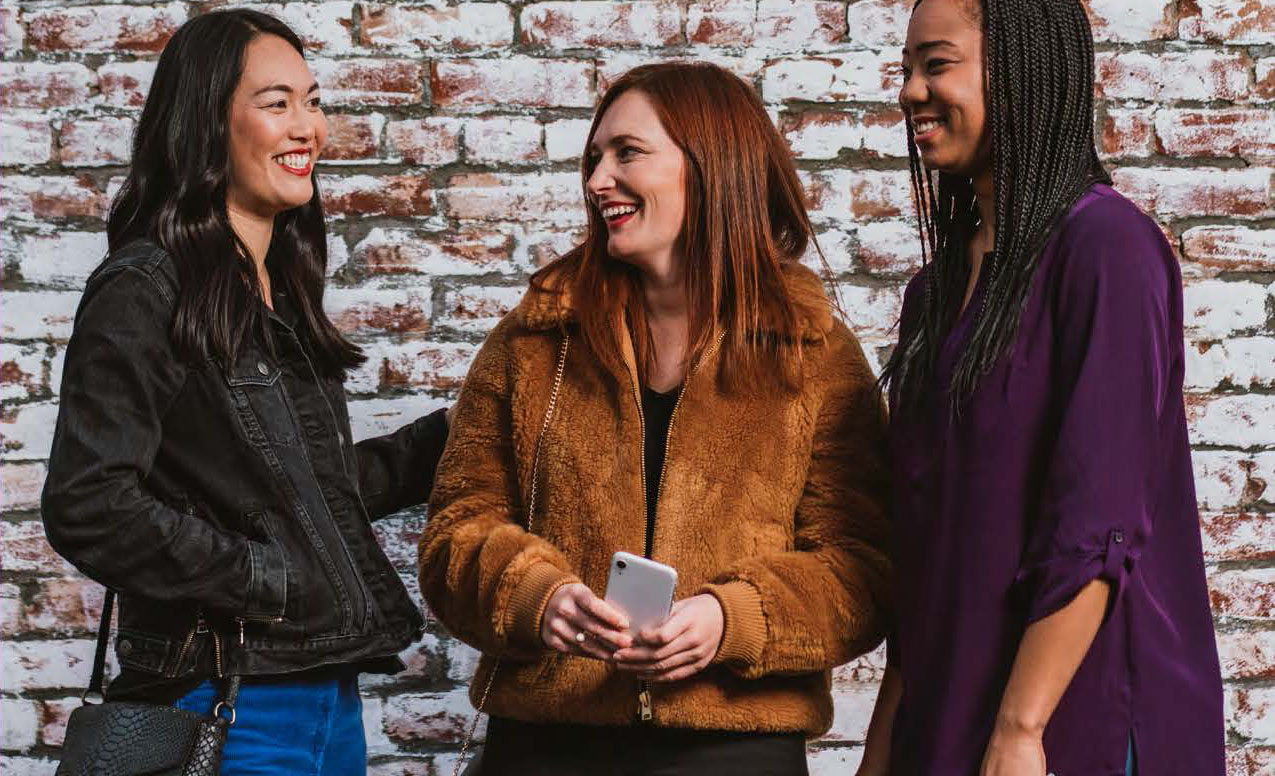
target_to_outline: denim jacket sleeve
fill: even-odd
[[[356,444],[360,488],[364,503],[372,519],[377,519],[407,507],[422,504],[429,498],[437,465],[448,436],[448,426],[444,409],[439,409],[389,434],[364,440]]]
[[[156,600],[184,600],[237,615],[282,616],[286,597],[286,566],[280,550],[169,507],[145,486],[163,437],[164,419],[187,379],[188,368],[174,352],[169,334],[174,302],[171,291],[144,269],[123,265],[104,269],[91,278],[82,300],[65,358],[59,412],[41,505],[46,533],[52,546],[91,578],[119,592]]]

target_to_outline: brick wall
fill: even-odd
[[[576,163],[593,104],[610,80],[634,64],[670,57],[702,57],[723,64],[756,85],[797,157],[821,236],[854,328],[877,359],[889,344],[904,282],[916,265],[895,61],[911,0],[752,0],[399,4],[336,1],[262,4],[291,23],[305,39],[328,106],[332,143],[321,171],[332,233],[330,313],[372,356],[347,384],[358,436],[381,432],[450,400],[486,330],[517,301],[529,271],[572,244],[583,220]],[[1186,284],[1188,402],[1205,547],[1227,694],[1231,773],[1275,774],[1275,249],[1275,9],[1253,0],[1090,0],[1098,46],[1098,136],[1119,188],[1159,219],[1181,257]],[[176,26],[212,2],[98,4],[6,1],[0,9],[0,252],[4,270],[0,322],[0,597],[0,772],[50,775],[66,719],[87,676],[101,594],[54,554],[43,539],[37,505],[56,409],[63,353],[83,279],[104,253],[104,213],[125,169],[131,133],[159,50]],[[437,628],[405,655],[411,669],[400,677],[365,680],[366,724],[375,775],[448,773],[470,708],[463,694],[475,655]],[[815,774],[851,773],[859,752],[883,662],[879,652],[837,671],[835,727],[811,751]],[[423,517],[410,512],[379,524],[378,532],[411,588],[414,545]]]

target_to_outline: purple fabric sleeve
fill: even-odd
[[[1170,290],[1176,279],[1171,251],[1155,224],[1139,214],[1137,220],[1097,203],[1072,214],[1060,237],[1057,290],[1052,302],[1056,339],[1055,355],[1064,384],[1056,442],[1050,455],[1040,507],[1016,581],[1031,624],[1068,604],[1088,582],[1100,577],[1112,583],[1110,612],[1152,531],[1155,468],[1161,444],[1159,428],[1175,358],[1171,345]]]

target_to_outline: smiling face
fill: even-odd
[[[990,129],[987,122],[983,35],[970,0],[924,0],[915,8],[909,24],[902,62],[905,81],[898,98],[912,125],[915,143],[923,163],[928,169],[974,178],[990,169],[991,159]]]
[[[263,34],[246,47],[242,76],[231,99],[228,125],[230,166],[227,205],[229,209],[266,217],[303,205],[312,198],[314,190],[311,174],[326,139],[326,120],[319,104],[318,85],[301,55],[283,39],[275,35]]]
[[[668,135],[650,99],[641,91],[633,89],[619,96],[607,109],[598,125],[587,153],[589,174],[586,185],[591,205],[601,212],[608,229],[607,254],[647,271],[668,269],[675,257],[675,249],[682,232],[685,210],[684,153]]]

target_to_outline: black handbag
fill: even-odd
[[[89,695],[102,697],[106,651],[115,593],[107,589],[90,683],[82,698],[84,704],[70,715],[57,776],[218,776],[228,728],[234,721],[234,704],[240,686],[240,676],[229,677],[211,716],[181,710],[171,706],[133,702],[89,703]]]

